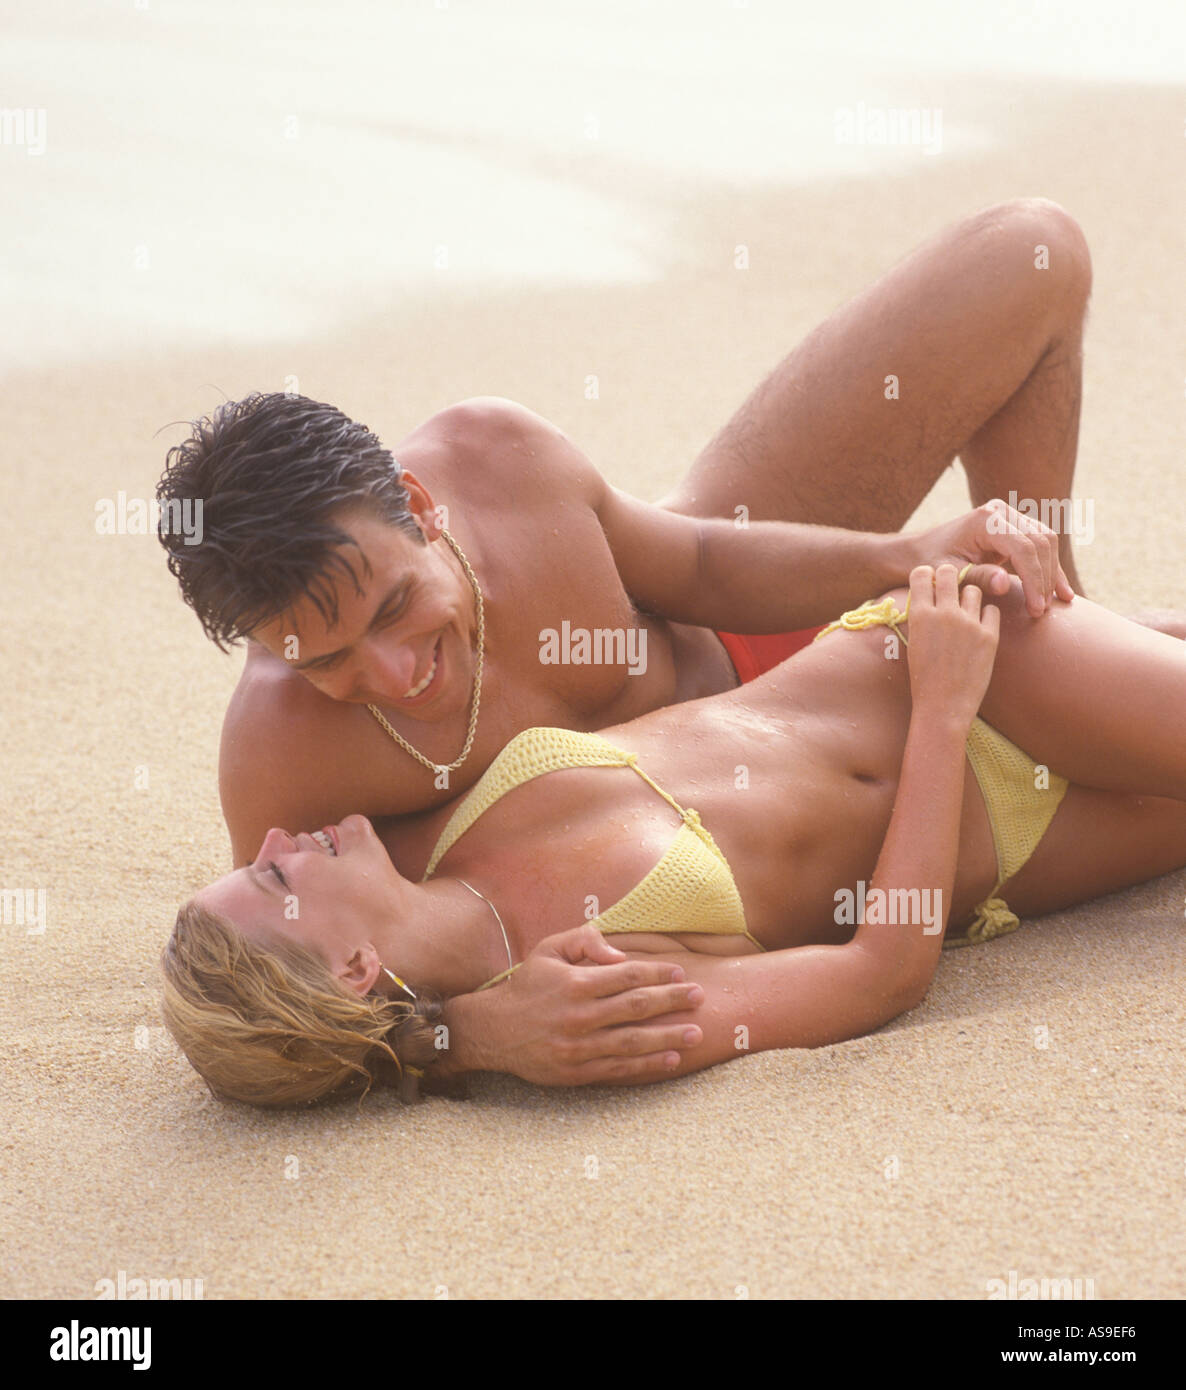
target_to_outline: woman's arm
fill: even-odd
[[[912,572],[909,647],[912,711],[894,808],[871,884],[864,895],[866,911],[853,940],[843,946],[821,945],[740,957],[703,956],[674,945],[663,968],[680,967],[683,979],[670,984],[658,1010],[644,1004],[641,990],[614,996],[620,1010],[599,1029],[590,1010],[581,1034],[556,1038],[535,1028],[522,1056],[483,1049],[477,1038],[483,1022],[493,1030],[499,1014],[521,1018],[531,1007],[520,995],[531,959],[509,980],[488,993],[450,1001],[455,1009],[494,1010],[490,1017],[456,1015],[471,1047],[445,1063],[442,1070],[504,1069],[542,1084],[639,1084],[699,1070],[753,1051],[825,1045],[865,1034],[922,1001],[937,964],[955,878],[968,730],[991,675],[1000,619],[994,606],[981,610],[979,590],[969,584],[961,601],[954,565],[936,571],[924,566]],[[625,971],[626,965],[592,965],[581,985],[591,999],[608,992],[610,970]],[[700,1039],[658,1041],[655,1026],[642,1021],[660,1011],[664,1029],[696,1028]],[[705,997],[695,1010],[681,1009],[678,992],[700,984]]]
[[[852,941],[843,945],[814,945],[736,958],[683,952],[667,958],[683,967],[686,979],[701,984],[707,997],[693,1017],[703,1034],[702,1043],[682,1050],[680,1064],[669,1075],[682,1075],[755,1051],[823,1046],[869,1033],[922,1001],[937,966],[955,878],[965,765],[966,721],[932,719],[916,712],[912,717],[893,814],[873,877],[864,894],[865,917]]]
[[[955,877],[969,717],[936,717],[914,706],[891,821],[864,903],[884,902],[890,909],[876,921],[863,921],[851,943],[803,947],[735,958],[704,955],[677,946],[659,962],[636,958],[639,970],[683,967],[683,990],[699,983],[706,997],[696,1010],[668,1013],[649,1025],[637,1009],[611,1021],[620,1026],[590,1033],[579,1042],[610,1049],[612,1037],[627,1055],[597,1058],[542,1022],[549,1010],[511,998],[526,989],[526,978],[513,978],[483,994],[451,1000],[445,1022],[459,1037],[439,1066],[441,1077],[471,1070],[506,1070],[541,1084],[643,1084],[702,1069],[751,1051],[819,1046],[866,1034],[922,1001],[936,967]],[[603,966],[590,968],[583,983],[590,993],[611,982]],[[517,1031],[517,1047],[499,1046],[500,1035],[508,1024]],[[679,985],[670,985],[661,1003],[680,1009]],[[686,1025],[699,1027],[701,1039],[690,1046],[681,1038]],[[678,1049],[678,1065],[665,1066],[663,1048]]]
[[[684,1049],[676,1075],[708,1067],[751,1051],[825,1045],[865,1034],[918,1004],[925,995],[937,965],[955,881],[968,730],[990,677],[1000,621],[995,607],[981,607],[979,591],[970,585],[960,597],[954,567],[944,566],[936,574],[926,567],[911,574],[909,653],[913,702],[911,718],[892,816],[872,880],[864,893],[865,913],[853,940],[847,944],[800,947],[761,955],[720,957],[681,952],[677,958],[687,978],[703,985],[707,997],[694,1016],[704,1035],[701,1044]]]

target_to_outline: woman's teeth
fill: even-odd
[[[328,850],[332,855],[336,856],[337,852],[330,836],[323,831],[319,830],[310,833],[313,839],[324,848]]]
[[[421,682],[411,690],[409,690],[403,698],[406,699],[414,698],[425,690],[431,682],[436,673],[437,665],[437,660],[434,652],[434,658],[431,667]]]

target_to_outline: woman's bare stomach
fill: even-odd
[[[699,811],[730,863],[745,902],[751,931],[768,947],[850,939],[852,930],[837,912],[836,891],[870,882],[892,813],[911,710],[906,646],[885,626],[858,632],[835,631],[756,681],[715,698],[656,713],[604,735],[637,751],[642,766],[652,760],[663,772],[651,774],[677,797],[681,788]],[[959,862],[949,916],[952,924],[965,924],[996,882],[997,865],[990,821],[974,773],[966,762]]]
[[[616,933],[610,938],[619,949],[647,953],[677,945],[706,954],[734,954],[850,940],[856,930],[846,890],[855,904],[868,891],[893,808],[910,710],[906,657],[887,659],[882,630],[831,635],[759,680],[725,694],[672,707],[601,732],[611,744],[637,754],[639,767],[684,807],[695,807],[731,867],[745,910],[746,926],[762,947],[739,935]],[[480,874],[513,910],[523,949],[589,914],[589,901],[604,909],[627,893],[659,862],[679,827],[678,815],[639,778],[626,768],[580,768],[551,773],[512,791],[481,818],[442,862],[441,873]],[[996,863],[988,817],[974,776],[968,768],[961,825],[961,853],[949,921],[962,925],[995,884]]]

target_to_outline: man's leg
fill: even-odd
[[[818,327],[773,370],[698,457],[683,481],[659,504],[686,515],[731,517],[744,505],[751,520],[782,519],[874,531],[899,530],[958,453],[964,465],[974,505],[1015,491],[1021,498],[1070,498],[1076,457],[1081,394],[1082,334],[1092,279],[1090,253],[1079,225],[1058,205],[1044,199],[1021,199],[988,208],[940,232]],[[1081,593],[1068,534],[1060,538],[1062,565],[1073,587]]]

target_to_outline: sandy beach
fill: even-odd
[[[325,116],[363,32],[361,11],[348,10],[337,47],[311,19],[270,42],[262,17],[243,21],[241,62],[259,64],[253,98],[272,132],[229,143],[189,109],[190,143],[153,123],[152,104],[218,63],[219,37],[192,8],[76,18],[65,4],[20,19],[33,77],[5,69],[7,104],[49,111],[45,153],[0,147],[9,212],[0,579],[4,589],[3,796],[9,807],[0,888],[43,891],[44,920],[0,928],[3,1297],[87,1299],[117,1275],[201,1280],[204,1298],[785,1298],[986,1299],[993,1280],[1080,1278],[1102,1299],[1186,1295],[1186,872],[1035,922],[985,947],[946,953],[925,1003],[874,1035],[825,1049],[761,1054],[676,1081],[638,1089],[544,1090],[502,1075],[477,1078],[467,1103],[436,1099],[407,1110],[390,1094],[320,1112],[270,1114],[215,1102],[160,1024],[157,960],[180,900],[229,867],[216,781],[220,722],[243,658],[218,654],[181,601],[154,535],[97,535],[96,502],[152,496],[168,447],[219,400],[288,387],[335,404],[393,444],[440,407],[472,395],[506,395],[556,422],[615,484],[652,499],[667,490],[760,378],[813,326],[941,226],[982,206],[1026,194],[1053,198],[1080,220],[1095,258],[1076,494],[1094,501],[1094,540],[1077,551],[1087,592],[1115,609],[1186,605],[1183,82],[1089,79],[886,62],[882,79],[820,78],[795,127],[804,161],[730,154],[727,126],[700,168],[684,142],[658,177],[666,126],[631,145],[604,53],[588,60],[606,147],[578,154],[586,93],[574,97],[571,135],[525,144],[491,112],[513,84],[493,85],[439,150],[510,178],[560,184],[586,244],[549,230],[550,263],[482,262],[480,212],[425,179],[392,185],[385,162],[434,148],[368,85],[369,112]],[[815,167],[809,141],[832,141],[834,108],[859,102],[942,108],[950,148],[826,152]],[[304,189],[289,207],[293,244],[236,199],[256,178],[285,182],[299,158],[282,131],[305,83],[320,94],[304,138],[338,142],[337,182]],[[394,12],[364,58],[370,84],[385,53],[395,83],[413,80],[432,6]],[[406,207],[425,268],[374,264],[342,228],[400,225]],[[54,74],[91,63],[104,50],[145,102],[101,105]],[[675,131],[697,92],[655,58],[656,108]],[[914,519],[929,525],[965,507],[964,477],[953,468]],[[725,46],[720,80],[744,95],[751,41]],[[122,219],[120,187],[160,191]],[[438,240],[454,247],[453,273],[430,269]],[[787,33],[784,66],[811,61]],[[720,14],[701,7],[705,51]],[[468,9],[447,13],[462,45]]]

